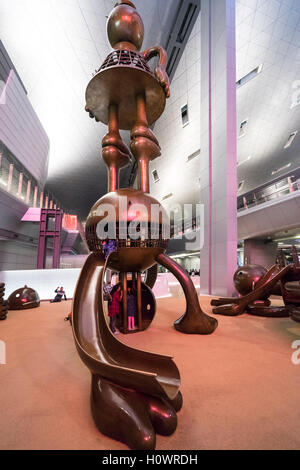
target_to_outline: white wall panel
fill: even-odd
[[[12,69],[5,85],[5,102],[0,105],[0,138],[3,142],[20,162],[37,181],[43,186],[47,177],[49,146],[49,140],[46,133],[39,120],[18,78]]]

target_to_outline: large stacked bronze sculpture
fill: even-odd
[[[178,369],[171,358],[133,349],[119,342],[108,328],[103,311],[103,282],[106,269],[118,271],[122,280],[123,290],[124,320],[126,315],[127,272],[132,273],[137,285],[138,322],[141,326],[141,273],[152,268],[158,263],[169,269],[179,280],[185,292],[187,307],[185,314],[175,322],[175,328],[179,331],[190,334],[210,334],[216,329],[217,321],[202,312],[193,283],[184,270],[165,254],[169,238],[164,236],[164,224],[166,213],[156,200],[149,195],[149,162],[160,155],[160,146],[150,127],[163,112],[169,92],[169,81],[165,69],[167,57],[163,48],[157,46],[140,53],[144,31],[143,23],[132,2],[124,1],[116,5],[108,18],[107,27],[109,41],[114,49],[89,84],[86,93],[86,109],[91,117],[108,125],[109,131],[103,140],[103,158],[108,168],[108,185],[109,193],[99,200],[91,210],[86,225],[86,237],[91,253],[82,270],[75,293],[73,305],[73,330],[76,344],[80,357],[92,373],[91,407],[96,424],[101,432],[125,443],[133,449],[155,449],[156,434],[169,435],[175,431],[177,424],[176,412],[181,408],[180,377]],[[156,236],[141,237],[136,239],[120,236],[125,224],[126,230],[131,220],[130,208],[141,203],[147,209],[146,214],[136,212],[136,222],[144,227],[152,226],[151,205],[159,206],[160,210]],[[120,137],[119,129],[131,130],[131,150],[138,163],[138,189],[119,189],[119,171],[129,163],[130,151]],[[104,219],[115,228],[115,240],[101,239],[97,227]],[[149,67],[148,61],[155,56],[160,56],[154,74]],[[110,206],[115,209],[115,219],[110,220],[103,208]],[[126,197],[126,207],[121,209],[120,201]],[[109,241],[113,247],[109,254],[106,250]],[[122,327],[126,333],[126,322]]]

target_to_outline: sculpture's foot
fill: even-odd
[[[171,435],[176,430],[177,424],[177,417],[176,412],[171,402],[120,387],[98,376],[92,376],[91,405],[93,417],[98,428],[103,434],[124,443],[134,450],[151,450],[155,449],[156,441],[156,434],[167,435]],[[180,403],[180,397],[174,400],[176,406]]]
[[[237,316],[243,313],[244,309],[239,306],[240,305],[235,304],[231,304],[229,305],[225,305],[217,307],[212,310],[214,314],[218,315],[229,316]]]
[[[267,307],[252,304],[252,305],[248,306],[246,312],[254,316],[264,317],[271,318],[284,318],[289,317],[289,312],[287,308],[285,307]]]
[[[189,311],[194,307],[188,307],[188,311],[184,315],[174,322],[174,327],[176,330],[186,334],[200,334],[205,335],[212,334],[218,326],[218,321],[214,318],[207,315],[200,310],[199,304],[196,311]]]
[[[209,305],[216,307],[231,304],[236,304],[239,302],[239,298],[233,299],[235,298],[218,298],[220,299],[215,299],[211,300],[211,304]]]
[[[300,323],[300,307],[295,307],[289,306],[289,312],[291,319],[299,323]]]

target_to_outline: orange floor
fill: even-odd
[[[184,298],[158,300],[158,313],[148,332],[118,338],[134,347],[147,349],[153,352],[173,355],[181,372],[184,406],[178,417],[178,429],[172,437],[157,437],[157,449],[300,449],[300,367],[292,364],[292,342],[300,339],[300,325],[288,319],[270,319],[256,318],[245,315],[238,318],[219,318],[219,327],[213,336],[186,336],[175,331],[172,327],[172,322],[184,312]],[[41,308],[22,312],[10,312],[7,320],[0,323],[0,340],[6,341],[7,353],[7,365],[0,365],[0,449],[128,449],[124,445],[103,436],[95,428],[89,408],[90,374],[81,362],[74,347],[71,327],[62,320],[70,311],[70,301],[59,304],[43,303]],[[210,311],[208,298],[200,298],[205,311]]]

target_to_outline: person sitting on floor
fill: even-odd
[[[61,302],[63,297],[64,297],[65,300],[67,300],[67,298],[63,287],[58,287],[55,291],[56,295],[54,299],[49,302],[52,303],[56,303]]]

